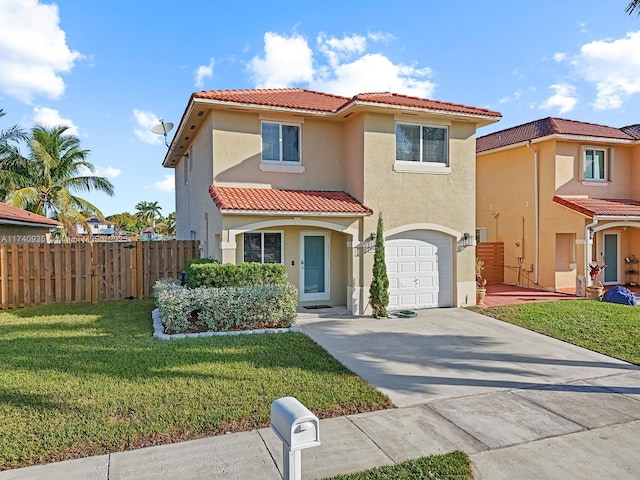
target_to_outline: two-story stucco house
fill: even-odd
[[[175,169],[177,239],[200,239],[204,255],[230,264],[248,261],[284,263],[289,281],[298,287],[301,305],[346,305],[353,313],[364,313],[368,306],[368,290],[372,273],[374,236],[379,212],[383,214],[392,309],[466,305],[475,303],[474,250],[461,245],[475,230],[475,141],[477,128],[500,120],[500,114],[490,110],[388,93],[361,94],[351,98],[299,89],[202,91],[192,94],[162,165]]]
[[[619,128],[556,118],[545,118],[477,138],[477,219],[478,235],[483,241],[504,241],[505,283],[541,287],[563,292],[583,294],[581,286],[590,283],[587,266],[593,262],[606,267],[596,280],[605,284],[637,283],[640,249],[640,125]]]

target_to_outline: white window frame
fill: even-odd
[[[394,171],[402,173],[418,173],[441,174],[451,174],[450,161],[450,150],[449,145],[450,141],[449,134],[449,126],[423,123],[418,123],[402,121],[396,121],[395,126],[395,142],[397,142],[397,125],[403,125],[416,126],[420,127],[420,160],[416,162],[414,161],[398,160],[396,156],[396,148],[394,148]],[[445,151],[446,163],[438,162],[429,162],[423,161],[423,137],[422,128],[436,128],[445,130],[446,136]]]
[[[261,163],[267,165],[302,166],[302,125],[299,123],[271,121],[263,120],[261,123]],[[279,129],[279,160],[265,160],[263,157],[264,153],[263,142],[263,134],[262,132],[264,124],[278,125]],[[298,152],[299,160],[296,162],[283,160],[283,140],[282,127],[285,126],[296,127],[298,130]]]
[[[583,182],[590,184],[590,181],[600,185],[604,185],[608,183],[609,175],[610,174],[609,169],[610,153],[608,148],[604,147],[589,146],[587,145],[582,147],[581,175]],[[598,151],[602,151],[604,154],[604,167],[603,178],[590,178],[586,176],[586,155],[588,150]]]
[[[242,262],[246,262],[245,259],[244,236],[247,234],[261,234],[261,251],[260,255],[261,259],[260,263],[264,263],[264,234],[267,233],[272,234],[276,233],[280,235],[281,242],[280,249],[280,260],[279,264],[285,264],[284,249],[284,230],[254,230],[243,233],[242,240]]]

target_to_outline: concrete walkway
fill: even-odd
[[[381,320],[335,316],[328,312],[299,316],[300,328],[356,373],[389,395],[399,408],[320,421],[321,446],[303,452],[303,478],[309,479],[356,471],[417,457],[460,449],[470,454],[477,479],[542,479],[597,478],[637,479],[640,466],[640,370],[635,366],[461,309],[421,310],[415,319]],[[281,470],[281,445],[270,429],[252,431],[17,470],[0,472],[0,480],[149,479],[279,479]]]

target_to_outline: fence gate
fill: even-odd
[[[504,242],[478,242],[476,246],[476,258],[484,262],[484,269],[482,273],[483,277],[487,280],[487,284],[500,284],[504,283]]]
[[[5,309],[44,304],[111,301],[129,298],[150,298],[156,280],[160,278],[178,278],[186,260],[199,257],[199,241],[136,241],[132,242],[102,242],[59,244],[18,243],[12,244],[0,244],[0,308]]]

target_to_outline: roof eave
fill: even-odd
[[[616,139],[604,137],[584,136],[578,135],[556,134],[552,134],[534,138],[503,146],[481,151],[476,153],[476,157],[490,153],[494,153],[524,146],[530,143],[533,144],[555,139],[558,140],[566,140],[586,142],[608,143],[625,144],[630,144],[638,143],[638,141],[627,139]]]
[[[222,214],[235,215],[253,215],[282,216],[302,216],[331,217],[364,217],[372,215],[373,212],[335,212],[317,211],[313,212],[305,211],[268,210],[252,210],[232,209],[220,208],[219,210]]]
[[[420,107],[412,107],[408,106],[358,100],[354,100],[346,104],[337,111],[335,115],[341,115],[357,107],[376,108],[380,108],[404,111],[425,113],[461,117],[465,119],[471,119],[476,120],[476,124],[483,126],[498,122],[502,117],[502,115],[484,115],[440,109],[435,109]]]
[[[8,224],[13,225],[33,227],[54,228],[61,228],[64,226],[60,224],[55,224],[40,222],[23,221],[10,219],[0,218],[0,224]]]

